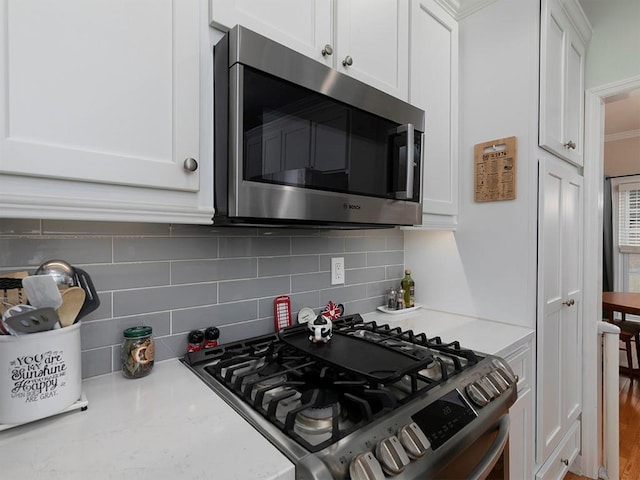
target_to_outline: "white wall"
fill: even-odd
[[[640,75],[640,0],[579,0],[593,28],[593,34],[587,50],[585,78],[585,88],[588,89],[635,76]]]
[[[416,301],[430,308],[486,318],[529,327],[535,327],[536,261],[537,156],[540,152],[537,147],[539,3],[534,0],[518,1],[500,0],[460,22],[460,116],[461,122],[459,227],[455,233],[409,231],[405,233],[405,264],[411,268],[416,284]],[[476,204],[473,199],[473,148],[474,144],[515,135],[518,142],[517,171],[517,200]]]
[[[640,137],[631,138],[607,142],[604,144],[604,174],[607,176],[617,176],[637,174],[640,173]]]

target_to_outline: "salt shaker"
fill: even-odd
[[[396,302],[396,309],[399,310],[406,308],[404,296],[405,294],[405,290],[401,288],[401,289],[397,291]]]

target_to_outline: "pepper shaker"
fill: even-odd
[[[396,299],[397,294],[395,289],[391,288],[388,294],[387,308],[390,310],[395,310],[397,307],[397,297]]]

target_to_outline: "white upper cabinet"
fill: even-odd
[[[454,217],[458,211],[458,23],[433,0],[411,0],[411,49],[410,102],[425,110],[424,168],[423,179],[423,226],[438,228],[455,228]]]
[[[408,31],[409,17],[407,0],[280,0],[266,2],[262,0],[210,0],[210,21],[212,26],[223,29],[228,29],[240,24],[263,35],[366,83],[399,98],[406,100],[408,91]]]
[[[543,0],[541,15],[540,110],[539,144],[543,148],[576,165],[583,165],[584,66],[585,58],[585,46],[559,0]]]
[[[204,37],[208,40],[205,3],[200,0],[88,0],[30,1],[0,0],[0,21],[3,33],[0,40],[0,171],[3,194],[0,200],[0,216],[105,220],[170,221],[192,223],[210,223],[213,209],[210,155],[201,156],[201,98],[201,85],[202,72],[208,69],[200,62],[211,55],[202,46]]]
[[[239,24],[287,46],[292,49],[324,63],[325,58],[332,59],[325,51],[326,58],[322,53],[326,44],[333,50],[333,0],[209,0],[209,21],[212,26],[225,31],[230,29]]]
[[[336,0],[336,12],[334,64],[337,69],[392,95],[407,100],[408,86],[408,67],[409,37],[407,27],[409,23],[409,9],[407,0]]]

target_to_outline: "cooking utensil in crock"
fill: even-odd
[[[45,262],[36,270],[35,275],[47,275],[52,276],[55,280],[57,285],[62,288],[65,288],[77,285],[74,268],[68,263],[62,260],[49,260]]]
[[[35,310],[37,309],[34,306],[25,304],[17,304],[19,305],[14,305],[4,311],[1,318],[0,325],[0,334],[5,335],[12,335],[10,328],[5,327],[4,321],[10,317],[18,315]]]
[[[11,334],[16,335],[35,333],[54,329],[58,323],[58,316],[53,308],[47,307],[33,310],[29,310],[19,314],[10,316],[2,320],[5,327]]]
[[[58,308],[57,312],[61,326],[65,328],[74,324],[83,306],[86,295],[84,290],[80,287],[76,287],[74,286],[62,292],[62,305]]]
[[[49,275],[36,275],[25,277],[22,281],[23,287],[29,300],[30,304],[38,308],[50,307],[56,310],[62,303],[62,299],[55,279]]]
[[[91,278],[88,273],[81,269],[76,267],[75,269],[77,285],[85,291],[85,299],[82,307],[76,318],[77,321],[97,309],[100,305],[100,301]]]

